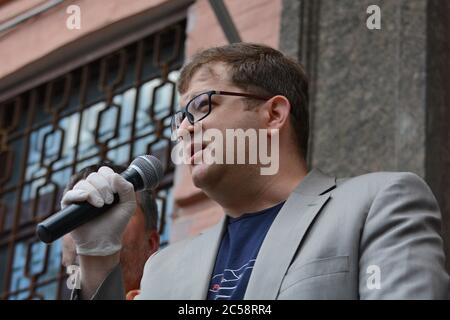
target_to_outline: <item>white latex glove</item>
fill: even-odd
[[[92,173],[84,180],[79,181],[74,188],[66,193],[61,201],[61,208],[65,208],[66,206],[75,202],[88,201],[92,206],[101,207],[105,204],[109,204],[113,202],[113,193],[119,194],[120,201],[107,212],[72,231],[70,234],[75,243],[77,254],[81,255],[98,256],[106,256],[111,255],[119,251],[122,246],[122,236],[131,216],[135,213],[136,205],[136,200],[133,185],[116,173],[111,168],[103,166],[96,173]]]

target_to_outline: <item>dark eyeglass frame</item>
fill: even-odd
[[[218,95],[235,96],[248,98],[267,101],[273,97],[265,97],[257,95],[245,93],[225,91],[212,90],[205,92],[201,93],[195,96],[187,103],[185,107],[175,113],[174,116],[179,113],[183,113],[186,117],[191,125],[206,118],[211,112],[212,108],[212,104],[211,97],[214,95]],[[189,106],[194,100],[200,96],[207,94],[208,96],[208,112],[203,116],[199,119],[194,121],[192,114],[189,111]]]

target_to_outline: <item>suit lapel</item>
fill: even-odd
[[[321,195],[335,187],[335,178],[327,176],[317,169],[312,171],[308,174],[291,194],[275,219],[266,236],[261,247],[249,281],[244,299],[254,299],[271,300],[276,298],[283,279],[300,245],[305,234],[319,212],[330,197],[329,193]]]
[[[191,268],[182,267],[186,270],[191,270],[191,274],[187,275],[183,282],[187,283],[186,292],[191,292],[191,296],[190,299],[195,300],[202,300],[206,299],[213,270],[215,263],[218,250],[226,225],[226,217],[223,217],[222,220],[209,230],[193,240],[198,242],[193,247],[198,248],[198,256],[194,257],[192,256],[186,257],[185,261],[192,261],[193,264]],[[185,280],[189,278],[189,282]]]

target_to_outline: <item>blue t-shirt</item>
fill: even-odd
[[[240,300],[244,298],[246,288],[261,245],[269,229],[277,214],[285,202],[282,202],[270,208],[255,213],[245,214],[237,218],[228,217],[228,224],[227,229],[221,242],[209,288],[207,300],[221,300],[225,299]]]

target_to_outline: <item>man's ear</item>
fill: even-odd
[[[151,255],[156,252],[159,248],[160,244],[160,237],[157,231],[155,230],[153,230],[148,233],[148,237],[147,240],[149,244],[150,251],[150,255]]]
[[[273,97],[265,103],[263,108],[265,124],[268,129],[281,129],[289,119],[290,112],[291,108],[289,101],[286,97],[279,95]]]

